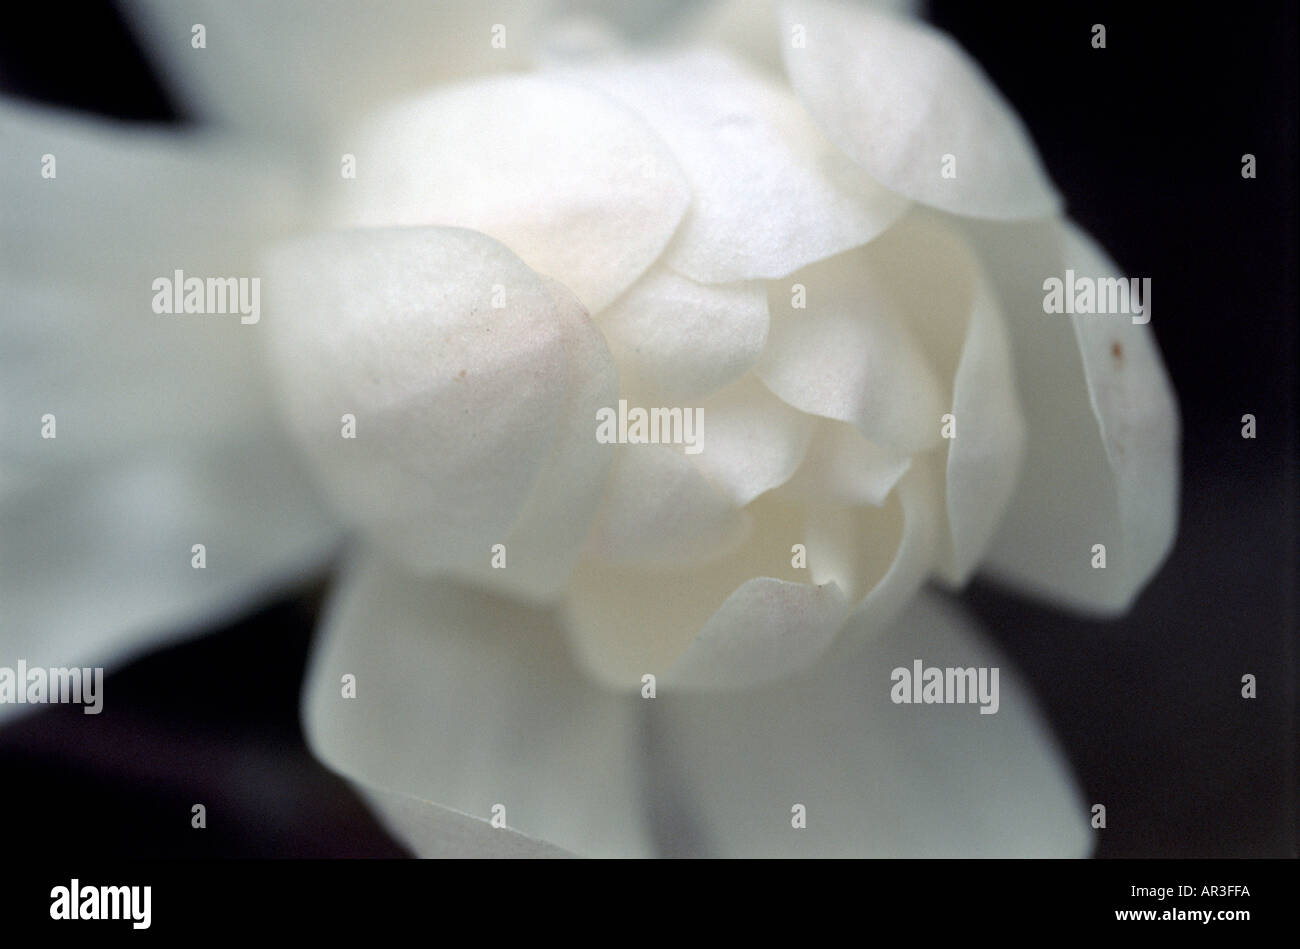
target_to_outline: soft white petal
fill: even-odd
[[[908,323],[907,316],[891,298],[890,275],[875,262],[870,245],[813,265],[769,287],[770,329],[768,343],[756,370],[763,382],[784,401],[802,411],[854,424],[866,439],[902,455],[938,444],[945,390]],[[804,308],[794,305],[801,286]]]
[[[844,507],[866,505],[881,506],[911,465],[911,457],[886,450],[866,439],[851,425],[827,419],[818,419],[804,459],[792,477],[777,489],[781,497],[808,503],[820,503]]]
[[[567,73],[636,109],[667,143],[682,168],[693,195],[691,207],[665,258],[669,266],[699,282],[718,283],[784,276],[808,264],[869,241],[900,215],[907,204],[871,179],[827,142],[789,91],[718,51],[703,51],[610,62]]]
[[[102,464],[88,462],[51,465],[35,480],[6,486],[0,504],[0,665],[25,659],[30,667],[114,665],[180,635],[192,634],[252,607],[321,566],[339,540],[283,438],[170,441],[138,450],[133,458]],[[58,439],[46,443],[52,451],[77,436],[73,429],[61,429]],[[205,545],[205,567],[193,568],[194,544]],[[32,707],[2,704],[0,716]]]
[[[691,195],[675,162],[658,138],[631,112],[590,90],[540,75],[510,75],[436,89],[392,107],[342,140],[357,160],[356,179],[338,182],[338,217],[344,224],[366,226],[456,226],[479,230],[503,242],[535,270],[567,285],[591,312],[598,312],[638,279],[661,254],[685,212]]]
[[[749,516],[737,508],[723,491],[706,478],[683,453],[671,446],[652,444],[619,445],[604,502],[597,517],[588,553],[610,565],[652,567],[712,560],[735,548],[750,532]]]
[[[664,678],[669,694],[679,689],[743,689],[770,682],[806,668],[830,646],[851,611],[842,591],[833,583],[817,586],[762,577],[746,581],[726,600]]]
[[[622,568],[592,557],[583,561],[574,574],[564,615],[577,660],[585,669],[612,688],[636,688],[645,674],[655,674],[667,688],[730,689],[769,681],[813,665],[839,633],[848,612],[857,610],[863,630],[877,629],[892,619],[923,581],[933,562],[935,543],[935,492],[923,468],[903,479],[896,500],[880,508],[813,510],[766,495],[744,509],[753,516],[754,531],[740,548],[711,564],[651,570]],[[799,567],[794,545],[806,547],[806,567]]]
[[[0,106],[0,204],[5,210],[0,267],[0,570],[0,650],[36,664],[112,663],[176,635],[226,618],[318,566],[337,542],[337,530],[325,515],[275,417],[259,357],[260,324],[243,322],[241,314],[155,314],[152,280],[175,275],[259,278],[257,245],[295,223],[297,206],[268,163],[251,154],[234,152],[207,137],[124,126],[6,102]],[[191,567],[192,546],[206,545],[207,567]],[[43,416],[53,415],[56,438],[42,438]],[[44,155],[53,156],[55,177],[42,177]]]
[[[341,513],[422,571],[444,568],[489,555],[491,545],[507,537],[556,443],[575,373],[604,374],[608,365],[571,366],[559,315],[548,285],[502,245],[481,234],[461,229],[409,228],[339,232],[302,239],[278,249],[271,263],[273,291],[266,321],[288,417]],[[342,438],[343,416],[354,415],[356,438]]]
[[[329,607],[308,674],[303,706],[304,732],[316,756],[361,785],[438,804],[422,810],[409,800],[400,810],[384,808],[390,825],[424,856],[478,847],[478,830],[457,817],[447,826],[446,808],[488,823],[496,803],[504,806],[506,827],[572,852],[590,856],[645,856],[651,848],[642,817],[638,767],[639,737],[634,718],[642,698],[613,696],[596,688],[573,667],[550,615],[446,584],[419,581],[366,556],[351,568]],[[343,698],[344,675],[355,675],[355,698]]]
[[[719,46],[741,57],[748,63],[772,73],[782,72],[782,44],[791,42],[791,35],[782,31],[775,6],[770,0],[706,0],[691,7],[693,15],[678,30],[684,41],[710,46]],[[917,14],[920,0],[856,0],[856,2],[868,3],[901,14]]]
[[[789,79],[829,139],[884,185],[909,198],[954,213],[1000,219],[1043,217],[1059,211],[1060,201],[1019,118],[984,73],[950,37],[923,23],[880,13],[859,4],[822,0],[787,0],[781,4],[785,63]],[[955,158],[955,176],[944,177],[945,155]],[[803,44],[793,43],[795,27],[803,27]]]
[[[763,493],[786,482],[803,461],[814,431],[820,420],[790,408],[750,375],[702,400],[704,432],[701,451],[690,458],[710,481],[722,489],[737,507],[742,507]]]
[[[975,253],[952,225],[928,213],[911,215],[868,248],[876,271],[886,276],[893,300],[897,301],[945,387],[956,438],[945,439],[936,459],[941,484],[945,485],[946,535],[939,567],[950,583],[963,583],[975,568],[992,539],[1014,489],[1024,453],[1024,422],[1017,395],[1011,351],[999,302]]]
[[[1031,225],[984,225],[971,228],[972,241],[987,262],[1005,307],[1027,425],[1027,454],[1021,481],[990,552],[990,568],[995,575],[1085,611],[1109,614],[1125,610],[1164,560],[1176,534],[1179,491],[1179,412],[1149,324],[1134,324],[1130,315],[1073,315],[1044,313],[1044,281],[1053,276],[1063,280],[1068,267],[1079,277],[1114,277],[1122,273],[1100,248],[1071,225],[1051,222]],[[1094,544],[1106,545],[1106,568],[1092,568]]]
[[[178,87],[185,107],[205,120],[301,143],[302,136],[356,116],[387,98],[426,87],[434,82],[488,71],[518,69],[528,62],[541,25],[554,6],[546,0],[383,0],[360,5],[348,0],[145,0],[123,6],[145,48],[164,69],[163,82]],[[193,27],[198,23],[206,27],[206,48],[193,48]],[[493,44],[495,25],[504,41]],[[337,156],[330,163],[337,175]]]
[[[663,267],[655,267],[599,316],[599,324],[620,367],[624,393],[676,406],[705,395],[740,377],[757,361],[767,337],[768,321],[766,288],[760,281],[721,286],[700,284]]]
[[[1086,809],[1027,685],[972,623],[930,595],[919,599],[882,637],[850,637],[813,671],[772,686],[734,694],[663,694],[650,708],[654,756],[648,773],[653,783],[654,813],[672,815],[663,830],[669,854],[733,857],[1085,857],[1093,847]],[[911,666],[914,659],[939,667],[999,666],[999,710],[982,716],[975,705],[895,705],[890,698],[892,669]],[[792,807],[806,808],[806,828],[792,827]],[[689,838],[673,837],[672,827],[689,828]]]
[[[508,536],[502,541],[506,566],[498,569],[483,552],[466,564],[458,565],[453,572],[470,582],[531,600],[548,600],[561,596],[586,540],[608,480],[616,446],[599,443],[593,435],[597,409],[616,404],[620,381],[612,358],[599,333],[576,298],[563,286],[549,281],[548,286],[556,305],[568,369],[568,383],[557,436],[548,458],[542,464],[530,494]]]

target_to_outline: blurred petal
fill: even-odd
[[[346,150],[357,155],[357,178],[339,183],[343,224],[366,226],[457,226],[482,231],[505,244],[533,269],[562,282],[595,314],[633,284],[661,254],[686,210],[691,194],[669,151],[635,115],[598,94],[555,79],[534,75],[511,75],[439,89],[400,103],[348,137]]]
[[[487,825],[497,804],[504,806],[507,827],[569,851],[590,856],[645,856],[651,850],[641,812],[638,733],[634,717],[640,696],[619,698],[594,688],[572,665],[550,615],[449,585],[415,580],[368,556],[351,567],[326,615],[307,678],[303,705],[304,729],[315,755],[360,785],[439,804],[423,809],[410,801],[384,811],[390,825],[423,855],[464,855],[467,847],[478,848],[481,835],[463,819],[467,815]],[[355,698],[343,698],[343,676],[355,676]],[[527,843],[507,840],[503,848]]]
[[[321,235],[279,247],[273,259],[274,295],[267,319],[275,361],[293,428],[344,516],[373,532],[378,540],[418,570],[431,571],[489,558],[491,545],[502,541],[518,519],[560,434],[586,407],[573,391],[590,380],[598,389],[610,370],[607,351],[583,338],[580,312],[562,321],[549,285],[503,246],[485,235],[461,229],[364,229]],[[581,452],[563,460],[583,482],[606,462],[599,453]],[[344,415],[355,416],[355,438],[341,438]]]
[[[145,47],[165,69],[165,79],[177,85],[189,107],[202,119],[300,142],[302,134],[354,117],[386,98],[425,87],[434,82],[494,70],[517,69],[526,64],[540,25],[552,7],[546,0],[385,0],[359,5],[349,0],[145,0],[123,6]],[[205,26],[205,48],[194,48],[194,25]]]
[[[605,92],[642,115],[668,145],[683,170],[693,198],[691,207],[665,258],[668,265],[699,282],[714,283],[782,277],[806,265],[871,240],[900,215],[907,204],[869,178],[828,143],[788,90],[746,69],[736,60],[717,52],[697,52],[639,60],[621,60],[566,73]]]
[[[789,33],[784,34],[773,3],[753,0],[707,0],[692,7],[694,14],[682,27],[680,33],[683,40],[709,46],[719,46],[743,58],[747,63],[771,73],[780,73],[782,69],[782,42],[789,42]],[[856,0],[904,15],[917,13],[921,0]]]
[[[671,854],[734,857],[962,857],[1087,856],[1092,846],[1085,806],[1024,682],[970,622],[933,596],[920,597],[883,637],[850,637],[813,671],[773,686],[739,693],[664,694],[650,706],[654,753],[650,770],[656,813],[672,817],[660,833]],[[908,668],[918,658],[935,667],[996,666],[1000,668],[998,713],[984,716],[974,705],[894,705],[890,699],[892,668]],[[792,827],[792,810],[797,803],[806,809],[806,828]],[[690,840],[674,835],[673,826],[690,830]]]
[[[887,274],[874,265],[870,245],[806,268],[790,278],[791,285],[772,283],[769,288],[770,340],[755,370],[764,383],[785,402],[801,411],[854,424],[865,438],[902,455],[936,445],[940,439],[940,417],[945,412],[944,389],[902,313],[890,298]],[[805,309],[792,305],[796,289],[803,288]]]
[[[394,837],[405,842],[417,857],[443,859],[552,859],[578,856],[561,848],[507,827],[494,827],[484,819],[406,794],[380,789],[355,779],[351,782]]]
[[[204,137],[128,127],[39,108],[0,102],[0,205],[7,211],[0,265],[0,534],[6,539],[0,561],[0,650],[43,665],[115,662],[168,638],[226,618],[318,566],[337,542],[337,532],[305,482],[299,461],[276,424],[259,358],[258,327],[238,314],[155,314],[153,280],[182,269],[190,275],[256,277],[257,243],[294,224],[297,207],[269,164],[252,154],[234,153]],[[192,545],[206,545],[205,569],[191,567]],[[54,438],[42,438],[45,415],[53,416]]]
[[[923,23],[879,13],[858,4],[819,0],[786,0],[781,5],[785,64],[790,80],[829,139],[881,183],[908,198],[958,214],[1003,219],[1042,217],[1058,212],[1061,202],[1039,161],[1031,139],[1017,115],[977,65],[951,38]],[[943,176],[946,155],[955,159],[955,176]],[[803,43],[795,43],[796,27],[802,27]]]
[[[1124,611],[1158,568],[1171,548],[1177,528],[1180,426],[1178,408],[1149,325],[1134,324],[1130,315],[1073,315],[1044,313],[1044,281],[1053,276],[1063,280],[1068,267],[1079,277],[1118,277],[1120,269],[1089,239],[1069,223],[1049,222],[1031,225],[983,225],[971,228],[972,240],[986,261],[1004,305],[1027,423],[1027,455],[1022,478],[990,552],[990,572],[1040,595],[1101,615]],[[1091,567],[1093,544],[1106,545],[1106,568]]]
[[[0,509],[0,664],[10,665],[21,657],[31,666],[116,665],[174,638],[226,621],[318,569],[334,549],[338,538],[282,439],[265,438],[161,443],[115,463],[52,465],[36,480],[5,490]],[[192,567],[194,544],[205,545],[205,568]],[[62,430],[50,449],[76,437],[74,429]],[[28,707],[2,704],[0,715],[12,714]]]
[[[621,369],[625,394],[676,404],[703,396],[742,376],[757,361],[767,337],[768,323],[766,289],[761,282],[720,285],[701,285],[668,269],[657,266],[600,315],[599,324]]]

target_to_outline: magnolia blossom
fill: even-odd
[[[305,687],[303,718],[315,754],[350,779],[418,854],[1081,855],[1090,851],[1088,814],[1023,682],[949,596],[978,570],[1069,607],[1103,616],[1124,611],[1164,559],[1176,530],[1178,415],[1148,324],[1125,316],[1044,312],[1045,279],[1121,276],[1106,254],[1071,224],[1021,122],[955,42],[900,10],[827,0],[683,7],[652,35],[546,3],[400,5],[366,14],[347,5],[158,3],[144,4],[140,30],[205,119],[196,132],[128,130],[10,102],[3,105],[5,429],[0,524],[5,539],[0,649],[41,665],[121,659],[177,628],[227,615],[323,563],[351,537]],[[1001,695],[985,708],[900,701],[890,671],[916,666],[990,669]],[[261,318],[186,309],[171,283],[151,311],[152,282],[174,273],[259,279]],[[668,425],[653,438],[630,436],[629,406]]]

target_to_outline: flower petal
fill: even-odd
[[[647,567],[706,562],[728,553],[744,540],[750,531],[749,517],[737,508],[721,490],[707,480],[685,455],[669,446],[654,444],[619,445],[608,489],[591,538],[588,554],[612,565]]]
[[[542,75],[513,75],[438,89],[397,105],[352,134],[347,147],[357,158],[357,178],[340,183],[339,217],[345,224],[367,226],[459,226],[481,231],[503,242],[532,268],[568,286],[594,314],[634,283],[661,254],[686,210],[691,195],[669,151],[635,115],[594,92]]]
[[[1044,282],[1054,276],[1064,281],[1068,267],[1080,278],[1115,277],[1120,270],[1094,243],[1069,223],[1048,222],[1034,225],[982,225],[971,228],[972,240],[988,263],[1007,315],[1028,430],[1025,471],[989,555],[991,573],[1036,593],[1089,612],[1112,614],[1124,611],[1162,563],[1176,534],[1179,488],[1179,413],[1149,325],[1133,323],[1131,315],[1069,315],[1044,312]],[[1106,545],[1106,568],[1092,567],[1094,544]]]
[[[774,395],[752,376],[748,376],[701,401],[707,435],[702,450],[691,458],[708,479],[724,491],[734,505],[741,508],[763,493],[786,482],[801,464],[819,420],[791,408]]]
[[[804,269],[790,278],[790,285],[769,284],[770,338],[756,370],[763,382],[784,401],[802,411],[853,424],[869,440],[902,455],[934,446],[940,441],[940,418],[945,410],[944,389],[902,313],[890,298],[889,277],[875,262],[869,245]],[[797,299],[807,309],[794,306]]]
[[[892,298],[898,303],[939,377],[945,381],[948,410],[953,417],[952,438],[946,438],[936,456],[947,516],[939,568],[946,581],[957,585],[967,580],[990,544],[1015,487],[1024,453],[1024,422],[1016,392],[1014,368],[1000,305],[975,253],[951,225],[924,211],[910,216],[869,247],[876,271],[886,275]]]
[[[766,495],[745,508],[756,528],[740,548],[707,566],[653,570],[619,568],[595,557],[584,560],[574,573],[565,614],[571,642],[580,665],[612,688],[633,688],[647,672],[660,678],[666,688],[733,689],[767,682],[812,666],[839,633],[850,610],[861,616],[860,630],[874,630],[890,622],[923,581],[933,561],[935,542],[934,491],[923,466],[901,482],[897,502],[879,508],[813,510]],[[806,570],[795,551],[797,543],[806,546]]]
[[[273,4],[247,0],[143,0],[123,7],[141,40],[201,119],[301,143],[303,134],[316,132],[343,119],[357,116],[386,98],[425,87],[437,81],[490,71],[522,68],[529,61],[531,47],[552,5],[544,0],[385,0],[362,8],[347,0],[279,0]],[[204,47],[195,48],[194,25],[205,26]]]
[[[970,57],[951,38],[923,23],[876,12],[861,5],[820,0],[787,0],[781,5],[786,70],[793,85],[829,139],[884,185],[913,200],[959,214],[1002,219],[1041,217],[1058,212],[1061,203],[1037,156],[1030,137],[1014,111]],[[955,159],[955,174],[945,175],[947,158]],[[794,43],[796,27],[802,27],[803,43]]]
[[[516,521],[558,437],[575,371],[603,375],[608,365],[572,366],[551,287],[503,246],[485,235],[460,229],[412,228],[339,232],[302,239],[279,248],[272,258],[273,310],[266,318],[286,405],[294,429],[343,515],[372,531],[380,543],[423,572],[444,569],[489,556],[490,546],[502,540]],[[340,437],[348,415],[355,419],[355,438]]]
[[[600,326],[620,367],[624,394],[654,402],[681,405],[683,401],[701,397],[742,376],[757,360],[768,335],[767,291],[761,282],[720,285],[702,285],[663,267],[654,268],[600,315]]]
[[[300,460],[275,422],[258,358],[260,326],[243,323],[243,314],[154,313],[152,281],[179,268],[191,275],[255,277],[257,243],[293,225],[297,208],[266,165],[202,136],[136,129],[39,108],[0,102],[0,203],[10,214],[0,240],[0,532],[5,539],[0,558],[0,651],[36,665],[107,664],[229,616],[319,567],[338,543],[338,530],[306,483]],[[192,567],[194,544],[205,544],[206,567]]]
[[[778,487],[780,497],[807,503],[819,503],[845,507],[865,505],[881,506],[912,463],[910,457],[888,451],[865,439],[852,425],[827,419],[819,419],[802,462],[789,480]]]
[[[229,619],[319,569],[338,544],[338,535],[281,437],[163,441],[138,451],[131,459],[50,465],[36,478],[6,485],[0,498],[0,599],[0,665],[24,659],[34,668],[117,664],[171,640]],[[77,435],[69,426],[47,445],[52,453]],[[204,569],[193,568],[194,544],[204,544]],[[0,703],[0,716],[31,707]]]
[[[626,59],[565,73],[606,93],[640,113],[670,147],[691,186],[692,206],[665,257],[666,264],[699,282],[714,283],[782,277],[806,265],[871,240],[901,214],[907,204],[869,178],[829,145],[788,90],[753,72],[723,53],[704,51],[642,59]]]
[[[1092,846],[1085,807],[1026,684],[969,621],[933,596],[920,598],[882,637],[851,636],[813,671],[766,688],[727,694],[665,694],[650,706],[654,755],[651,766],[653,813],[672,817],[661,833],[670,854],[733,857],[945,857],[1086,856]],[[918,657],[928,666],[1000,667],[998,713],[984,716],[972,705],[919,705],[891,703],[891,669],[910,668]],[[806,827],[792,826],[795,805],[805,808]],[[674,838],[672,827],[690,828],[690,839]]]
[[[619,698],[596,688],[573,668],[551,616],[447,584],[418,581],[367,555],[350,568],[328,610],[307,678],[303,707],[304,731],[316,756],[361,785],[440,805],[422,810],[411,801],[385,811],[391,826],[423,855],[458,855],[462,846],[478,847],[474,827],[447,814],[447,809],[476,818],[485,829],[497,803],[504,807],[505,826],[574,853],[592,856],[644,856],[650,853],[637,787],[639,738],[634,717],[642,698]],[[343,698],[343,676],[355,676],[355,698]]]
[[[547,460],[542,464],[527,501],[503,543],[507,566],[499,569],[484,555],[453,568],[452,572],[468,582],[528,600],[552,600],[562,595],[588,535],[607,483],[616,447],[598,442],[593,435],[597,409],[615,404],[620,385],[614,362],[600,334],[575,296],[560,284],[547,283],[556,306],[569,373],[559,432]]]

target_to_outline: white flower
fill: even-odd
[[[152,39],[208,115],[238,127],[224,138],[122,135],[5,106],[6,194],[27,231],[5,254],[7,426],[0,525],[6,538],[3,649],[50,666],[134,649],[193,609],[226,610],[327,556],[337,538],[310,485],[358,540],[322,631],[303,704],[316,754],[353,780],[418,853],[1077,854],[1088,851],[1087,817],[1025,687],[974,628],[922,585],[960,586],[978,569],[1088,612],[1122,612],[1163,560],[1176,529],[1178,416],[1148,325],[1114,317],[1044,314],[1042,282],[1052,275],[1116,276],[1118,268],[1069,222],[1018,118],[953,41],[918,22],[850,3],[792,0],[777,7],[724,3],[661,30],[661,43],[626,48],[608,27],[565,20],[544,3],[423,5],[357,21],[344,8],[299,20],[255,5],[226,22],[220,10],[159,3]],[[153,316],[140,305],[150,277],[182,268],[191,273],[264,274],[268,301],[262,322]],[[889,671],[919,659],[942,666],[1001,666],[999,712],[893,705]],[[703,411],[702,449],[598,441],[597,413],[619,403]],[[56,182],[7,170],[61,152]],[[44,411],[59,415],[59,439],[43,445],[31,432]],[[176,38],[204,21],[211,46],[194,56]],[[213,566],[192,571],[187,551],[204,539]]]

